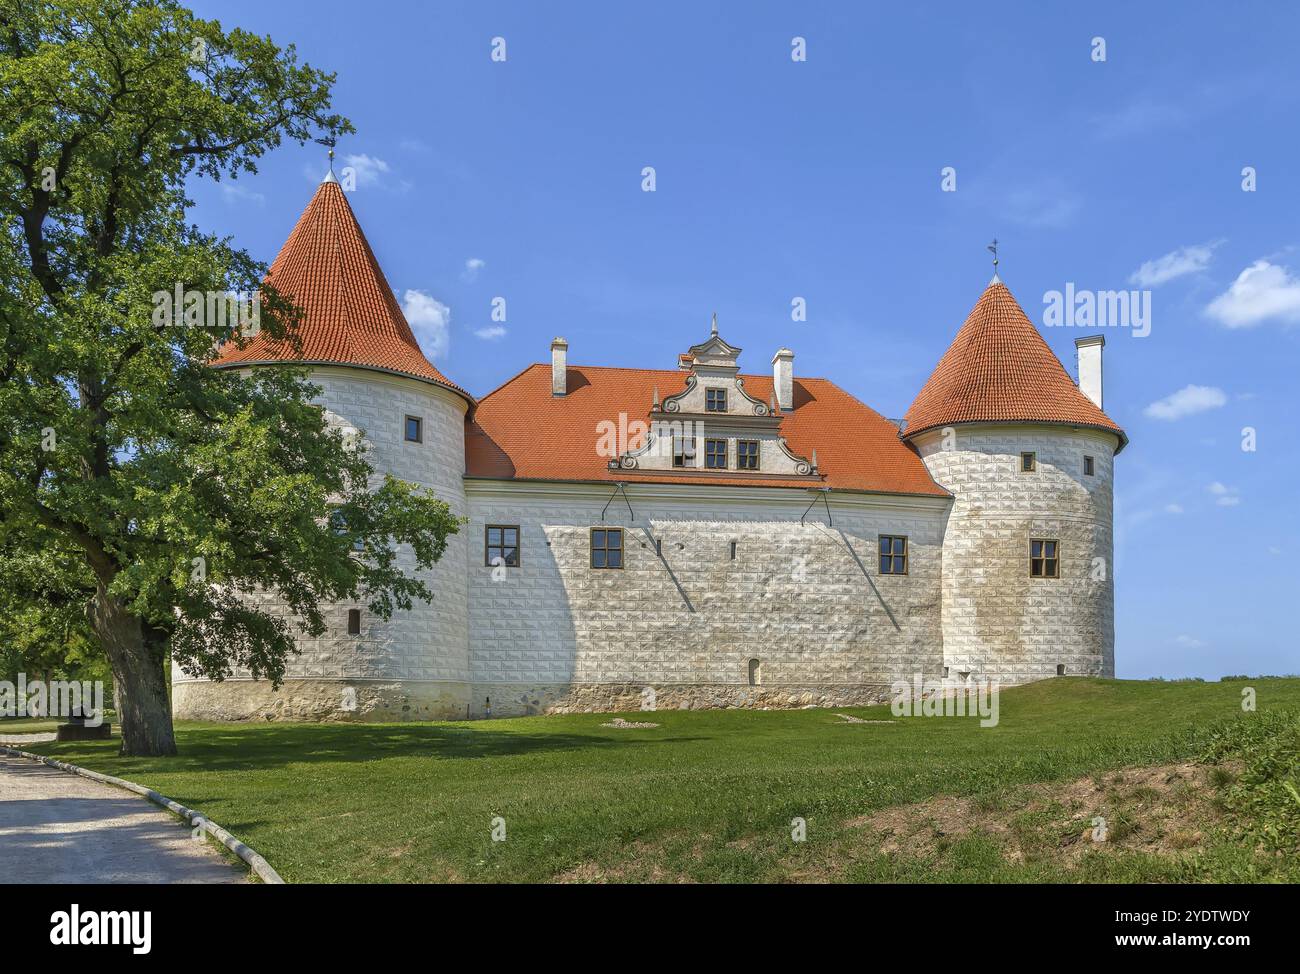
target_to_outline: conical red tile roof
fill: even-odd
[[[300,325],[301,355],[286,343],[274,341],[265,330],[239,348],[232,342],[222,347],[212,365],[222,367],[284,361],[357,366],[416,377],[452,389],[472,404],[472,397],[440,373],[424,356],[337,180],[329,179],[321,184],[271,266],[266,279],[305,312]]]
[[[1094,427],[1112,431],[1120,438],[1120,450],[1127,441],[1124,431],[1078,389],[1075,383],[1005,285],[995,278],[987,287],[905,416],[903,434],[906,438],[934,428],[969,422],[1038,422]]]

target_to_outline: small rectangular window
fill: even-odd
[[[907,536],[887,536],[881,535],[879,539],[879,556],[880,574],[904,575],[908,573],[907,560]]]
[[[726,389],[710,388],[706,390],[706,411],[713,412],[726,412],[727,408],[727,394]]]
[[[359,609],[350,609],[348,612],[347,630],[349,635],[359,635],[361,631],[361,613]]]
[[[1030,539],[1030,576],[1036,578],[1059,578],[1059,544],[1058,540],[1042,539]]]
[[[681,434],[674,434],[672,442],[673,446],[673,467],[686,467],[695,465],[695,437],[688,437]]]
[[[485,565],[491,567],[502,565],[509,567],[518,567],[520,563],[520,554],[519,541],[520,529],[518,525],[485,525]]]
[[[1084,456],[1083,461],[1083,471],[1085,476],[1093,476],[1095,469],[1094,458],[1090,456]]]
[[[1021,472],[1034,472],[1036,469],[1036,453],[1032,452],[1021,452]]]
[[[422,418],[409,415],[405,417],[405,430],[404,437],[407,442],[422,443]]]
[[[735,561],[737,554],[738,542],[734,541],[730,541],[730,559]]]
[[[723,439],[706,439],[705,464],[706,468],[727,469],[727,441]]]
[[[737,440],[737,468],[745,470],[759,470],[759,441]]]
[[[592,569],[623,569],[623,530],[619,528],[592,528],[591,532],[590,545],[590,561]]]

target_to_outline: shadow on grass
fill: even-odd
[[[642,748],[707,740],[704,736],[617,737],[599,735],[503,732],[459,726],[291,725],[256,724],[227,730],[211,726],[178,730],[179,755],[174,758],[121,758],[116,773],[125,777],[132,766],[157,771],[253,771],[303,763],[365,762],[394,758],[425,758],[459,760],[505,757],[528,754]],[[44,754],[76,762],[78,757],[116,757],[117,742],[105,742],[106,746],[51,743],[32,748]]]

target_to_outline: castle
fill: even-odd
[[[447,378],[423,354],[339,185],[331,175],[320,186],[270,269],[269,278],[304,310],[299,358],[310,366],[329,420],[364,435],[376,469],[429,489],[467,521],[426,577],[434,598],[384,622],[356,603],[326,606],[327,634],[302,639],[280,690],[241,675],[216,683],[173,672],[175,713],[193,719],[415,720],[655,708],[839,706],[882,702],[894,681],[914,678],[1022,683],[1059,675],[1113,676],[1112,464],[1127,436],[1102,410],[1102,337],[1079,338],[1077,386],[996,274],[901,422],[884,418],[826,379],[797,376],[792,350],[777,349],[770,374],[742,374],[739,349],[713,332],[662,370],[570,365],[564,339],[552,342],[550,364],[533,364],[479,400]],[[292,354],[265,335],[221,349],[215,368],[270,368]]]

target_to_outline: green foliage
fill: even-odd
[[[299,315],[291,298],[260,284],[266,268],[243,251],[186,223],[186,180],[238,178],[284,140],[332,139],[352,126],[329,110],[332,77],[298,61],[293,47],[197,18],[171,0],[0,0],[0,468],[0,638],[27,632],[23,653],[71,654],[103,645],[118,672],[162,666],[168,652],[187,670],[220,679],[237,667],[279,681],[297,631],[322,633],[321,601],[363,599],[382,617],[431,595],[425,584],[401,569],[399,551],[424,568],[437,560],[458,523],[444,503],[401,482],[376,476],[364,453],[350,448],[311,399],[319,393],[300,368],[263,369],[248,377],[207,367],[220,340],[246,341],[224,321],[176,322],[155,320],[156,295],[176,291],[261,293],[260,329],[292,347]],[[286,621],[242,597],[267,590],[278,592],[295,614]],[[94,635],[85,621],[86,604],[111,607],[112,639],[99,612]],[[344,533],[330,529],[332,511],[347,525]],[[130,651],[133,631],[148,651]]]
[[[1300,854],[1300,711],[1290,710],[1244,715],[1231,721],[1218,724],[1200,733],[1197,738],[1201,759],[1208,762],[1238,761],[1243,768],[1231,782],[1224,781],[1223,802],[1243,834],[1266,848],[1293,855]]]

